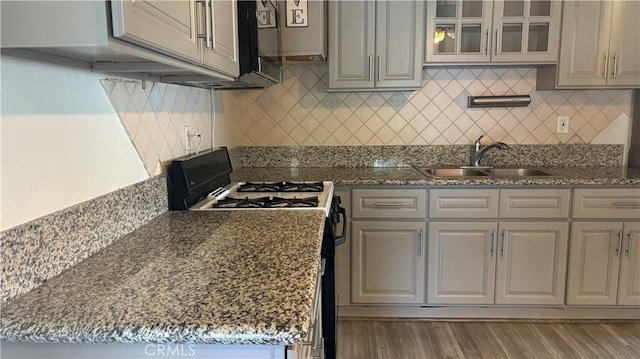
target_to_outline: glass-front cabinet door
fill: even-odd
[[[494,7],[493,30],[493,45],[492,62],[532,62],[541,63],[548,62],[553,63],[557,61],[558,50],[561,1],[553,0],[505,0],[495,2]]]
[[[561,0],[433,0],[427,2],[427,19],[425,53],[425,64],[452,63],[555,63],[557,59],[559,36]]]
[[[436,0],[427,2],[427,17],[425,57],[427,63],[457,62],[480,63],[490,61],[490,33],[493,1],[484,0]]]

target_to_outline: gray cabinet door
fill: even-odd
[[[352,228],[352,256],[351,260],[352,270],[351,295],[353,304],[381,303],[392,304],[423,304],[424,297],[425,275],[424,234],[425,222],[412,222],[378,221],[374,222],[354,220]]]
[[[609,49],[611,58],[609,66],[608,81],[608,86],[621,87],[640,87],[640,21],[637,20],[640,13],[640,2],[636,1],[614,1],[612,8],[612,15],[610,41]]]
[[[569,1],[564,3],[563,28],[560,53],[557,84],[561,87],[616,87],[621,88],[640,87],[640,22],[636,21],[640,10],[640,3],[636,1]]]
[[[496,252],[497,237],[497,222],[430,222],[428,240],[428,263],[427,304],[494,304],[494,297]]]
[[[379,0],[377,4],[376,57],[376,75],[375,86],[380,88],[399,87],[420,87],[422,79],[422,46],[424,33],[422,30],[424,26],[424,1],[403,1]]]
[[[640,223],[628,222],[624,224],[624,237],[622,243],[619,282],[618,299],[617,301],[618,305],[640,305]]]
[[[237,28],[237,9],[236,0],[227,0],[223,1],[210,1],[207,11],[209,11],[211,21],[209,22],[211,38],[211,42],[202,41],[201,45],[203,49],[202,62],[204,66],[207,66],[235,77],[239,75],[238,47]]]
[[[399,1],[389,0],[365,1],[337,0],[329,2],[329,88],[334,90],[351,89],[360,89],[365,90],[399,88],[417,88],[421,86],[422,74],[424,26],[424,1],[408,0]]]
[[[501,237],[497,253],[496,304],[524,304],[561,305],[564,301],[568,236],[568,222],[500,222]]]
[[[611,10],[611,3],[598,1],[569,1],[564,3],[563,25],[558,74],[558,86],[606,86],[606,76],[607,70],[609,33]]]
[[[131,0],[111,1],[112,13],[113,33],[115,37],[182,58],[195,63],[201,63],[201,53],[197,43],[195,2],[191,0],[182,1],[144,0],[135,1]]]
[[[375,30],[375,1],[329,1],[329,87],[334,89],[355,88],[373,88],[374,84]]]
[[[615,305],[617,300],[618,281],[620,258],[620,241],[623,232],[622,223],[618,222],[573,222],[572,229],[569,256],[567,291],[567,305]]]

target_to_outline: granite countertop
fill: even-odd
[[[333,181],[335,185],[467,185],[568,185],[640,185],[640,170],[634,168],[612,167],[582,167],[564,168],[560,167],[538,168],[553,174],[549,176],[512,178],[486,177],[468,177],[464,178],[444,177],[426,177],[411,167],[246,167],[235,169],[232,175],[232,181],[279,181],[283,180],[312,181],[318,180]]]
[[[311,309],[319,262],[325,211],[315,209],[300,211],[274,210],[236,211],[166,212],[138,229],[36,288],[3,304],[1,340],[22,342],[147,343],[268,344],[282,345],[301,342],[309,330]]]

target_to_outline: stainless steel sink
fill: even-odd
[[[550,174],[546,172],[537,169],[531,168],[494,168],[489,170],[488,171],[490,176],[503,177],[526,177],[545,176],[549,176]]]
[[[463,177],[484,176],[485,178],[489,174],[480,170],[467,168],[435,168],[413,167],[417,170],[423,174],[423,175],[435,177]]]
[[[441,168],[429,167],[418,167],[414,166],[414,168],[425,176],[434,177],[528,177],[549,176],[552,174],[533,168],[484,168],[460,167],[445,167]]]

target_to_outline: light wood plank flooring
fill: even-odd
[[[570,359],[576,358],[599,359],[640,359],[640,321],[606,322],[462,322],[404,320],[372,320],[340,319],[338,325],[338,359],[389,359],[472,358],[508,359],[547,358]]]

